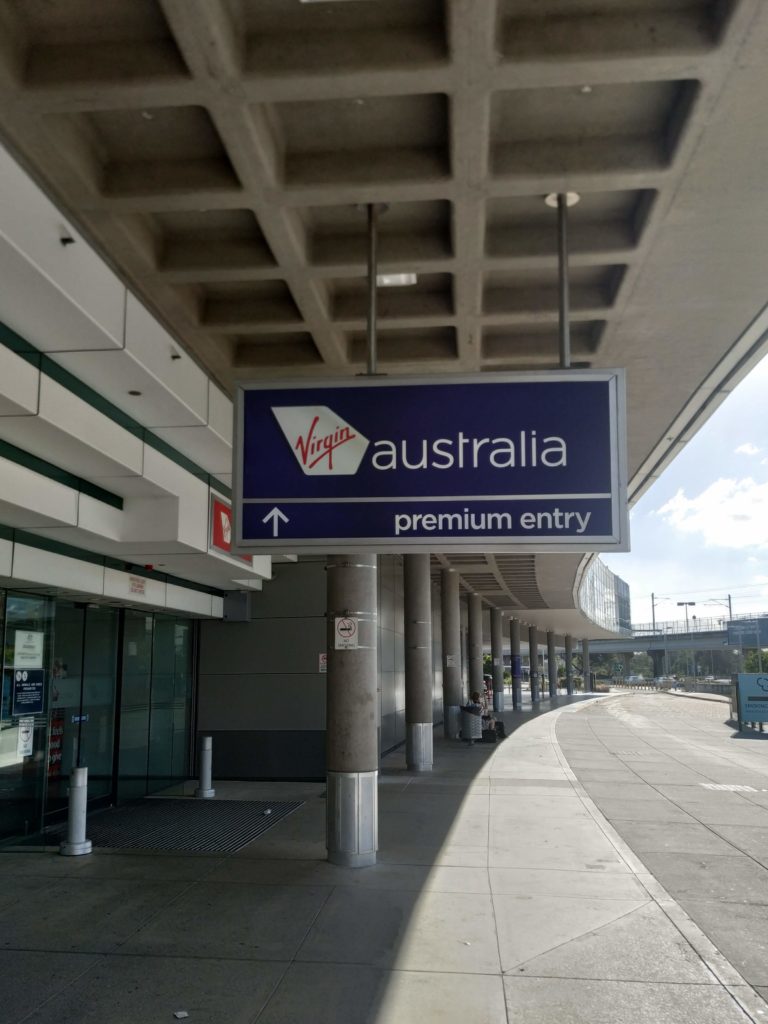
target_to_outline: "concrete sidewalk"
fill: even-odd
[[[226,798],[301,797],[305,806],[248,847],[228,857],[108,853],[73,859],[29,851],[0,851],[0,1022],[154,1024],[187,1010],[191,1024],[310,1024],[500,1024],[515,1020],[531,1024],[693,1024],[765,1020],[768,1007],[639,861],[593,802],[604,796],[586,791],[597,773],[608,786],[628,783],[612,776],[623,751],[608,752],[600,732],[618,727],[625,747],[629,730],[652,728],[615,717],[639,698],[621,697],[565,706],[537,715],[508,715],[523,722],[503,744],[471,747],[436,740],[436,771],[427,777],[406,773],[400,753],[386,759],[380,787],[380,859],[376,867],[354,871],[324,862],[322,785],[219,784],[217,793]],[[645,810],[638,799],[626,803],[644,835]]]

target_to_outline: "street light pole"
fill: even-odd
[[[686,634],[690,633],[689,632],[689,628],[688,607],[695,606],[696,602],[692,601],[678,601],[676,605],[685,607]],[[695,665],[695,652],[691,651],[694,655],[694,667]]]

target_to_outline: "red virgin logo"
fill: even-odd
[[[301,407],[273,407],[272,411],[302,470],[306,475],[354,475],[357,471],[368,446],[369,441],[329,408],[324,406],[305,406]]]

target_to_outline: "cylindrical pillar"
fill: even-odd
[[[92,853],[92,842],[86,839],[86,824],[88,771],[87,767],[78,767],[72,769],[70,776],[67,835],[67,839],[60,844],[60,854],[68,856],[77,856]]]
[[[441,575],[441,604],[444,734],[446,738],[457,739],[460,731],[459,711],[462,699],[459,576],[454,570],[443,569]]]
[[[548,681],[549,696],[552,701],[557,698],[557,660],[555,640],[555,635],[553,631],[549,630],[546,635],[547,641]]]
[[[510,618],[511,665],[513,706],[513,710],[520,710],[522,707],[522,669],[520,647],[521,649],[520,632],[520,619]]]
[[[212,737],[210,735],[201,737],[200,756],[200,772],[199,785],[195,790],[194,797],[201,799],[212,799],[215,795],[215,790],[212,786]]]
[[[582,658],[583,666],[584,692],[592,692],[589,641],[588,639],[582,639]]]
[[[538,704],[540,700],[539,689],[538,662],[538,636],[536,627],[532,625],[529,628],[529,651],[531,704]]]
[[[482,615],[483,609],[481,596],[472,592],[469,597],[468,640],[469,684],[469,691],[470,695],[474,692],[483,693],[483,628]]]
[[[633,652],[622,652],[622,661],[623,673],[625,680],[631,673],[631,665],[633,657]]]
[[[428,554],[409,554],[404,556],[404,612],[406,763],[409,770],[427,772],[433,769],[433,694],[430,559]]]
[[[569,635],[565,635],[565,671],[566,689],[569,696],[573,695],[573,670],[572,666],[573,648],[573,638]]]
[[[377,556],[365,554],[329,555],[327,566],[328,655],[326,716],[327,806],[327,848],[329,861],[343,866],[364,867],[375,863],[378,844],[377,781],[378,777],[377,606]]]
[[[501,609],[491,608],[491,642],[492,664],[493,694],[493,709],[497,712],[504,712],[504,678],[503,645],[502,614]]]

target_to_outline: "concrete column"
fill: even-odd
[[[584,687],[584,692],[592,692],[591,679],[590,657],[589,648],[589,639],[582,639],[582,655],[583,665]]]
[[[443,568],[441,575],[441,601],[444,734],[447,738],[458,739],[460,729],[459,710],[462,698],[459,578],[455,571]]]
[[[482,600],[479,595],[472,593],[469,597],[468,642],[469,693],[478,692],[482,695],[483,689],[483,626],[482,615],[483,611]]]
[[[513,700],[513,710],[519,710],[522,708],[522,672],[520,648],[520,621],[515,618],[510,618],[511,663],[512,682]]]
[[[327,847],[329,862],[349,867],[362,867],[375,864],[378,841],[377,783],[378,779],[377,693],[377,557],[366,554],[329,555],[327,566],[328,663],[326,724],[327,730]],[[343,631],[337,630],[336,619],[349,619]],[[344,648],[337,646],[345,641],[341,637],[358,645]]]
[[[529,648],[530,678],[531,698],[532,704],[538,704],[540,700],[539,687],[538,644],[538,636],[536,627],[532,625],[529,628]]]
[[[565,674],[567,694],[573,696],[573,669],[572,665],[573,651],[573,638],[569,635],[565,635]]]
[[[503,712],[504,708],[504,678],[503,645],[502,614],[500,609],[491,608],[491,644],[493,688],[493,711]]]
[[[664,651],[653,650],[648,652],[652,659],[654,677],[662,676],[666,674],[664,668]]]
[[[548,684],[549,694],[551,701],[557,698],[557,661],[555,639],[555,634],[550,629],[547,633]]]
[[[404,556],[404,612],[406,763],[409,770],[427,772],[433,770],[433,694],[431,614],[430,561],[428,554],[409,554]]]
[[[633,656],[632,652],[623,652],[622,656],[624,675],[624,679],[631,674],[631,664]]]

